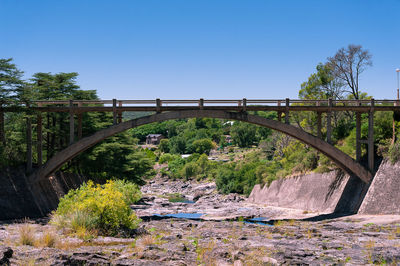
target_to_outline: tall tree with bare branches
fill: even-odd
[[[355,45],[351,44],[346,48],[342,48],[338,50],[336,54],[332,57],[328,57],[328,64],[330,68],[333,72],[333,75],[344,83],[349,90],[347,91],[356,99],[360,99],[359,80],[360,75],[367,67],[372,66],[372,56],[368,50],[364,50],[361,45]]]

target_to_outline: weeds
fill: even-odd
[[[19,228],[19,232],[20,236],[19,241],[20,244],[25,245],[34,246],[35,244],[35,231],[33,226],[29,224],[24,224]]]

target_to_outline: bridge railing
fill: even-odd
[[[73,104],[78,105],[95,105],[112,106],[115,102],[119,107],[124,106],[149,106],[154,107],[158,104],[164,106],[200,106],[198,105],[207,106],[241,106],[245,105],[264,106],[299,106],[297,105],[306,106],[327,106],[331,103],[334,107],[335,105],[350,106],[371,106],[371,100],[331,100],[327,99],[321,100],[281,99],[247,99],[204,99],[182,100],[164,100],[160,99],[150,100],[95,100],[91,101],[85,100],[73,100]],[[54,100],[52,101],[34,101],[33,103],[38,106],[59,105],[69,105],[71,100]],[[396,106],[400,106],[400,100],[373,100],[373,105]]]

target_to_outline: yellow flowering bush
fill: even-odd
[[[113,235],[117,234],[120,229],[135,229],[140,221],[130,207],[131,204],[139,200],[141,196],[139,188],[135,184],[121,180],[115,181],[109,180],[103,185],[95,184],[91,181],[85,183],[79,188],[71,191],[62,198],[60,200],[57,210],[53,213],[52,222],[58,226],[71,232],[83,236],[82,231],[89,232],[98,232],[104,234],[109,234]]]

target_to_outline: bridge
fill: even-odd
[[[209,100],[205,99],[191,100],[163,100],[159,99],[151,100],[100,100],[92,101],[80,100],[58,101],[35,101],[31,105],[15,106],[0,105],[0,141],[5,143],[4,130],[4,112],[23,112],[36,114],[37,146],[37,168],[33,172],[32,153],[32,117],[27,115],[27,171],[31,172],[30,181],[34,183],[46,178],[56,171],[65,163],[84,151],[105,139],[116,134],[132,128],[151,123],[175,119],[209,117],[246,122],[276,130],[297,139],[314,148],[331,159],[339,167],[351,175],[356,176],[366,183],[371,181],[374,170],[374,111],[392,111],[398,114],[400,110],[400,101],[396,100],[302,100],[280,99],[276,100],[262,99],[243,99],[235,100]],[[43,164],[42,151],[42,113],[63,112],[69,113],[69,146],[59,152]],[[350,111],[356,113],[356,156],[355,160],[332,145],[332,113]],[[113,116],[113,125],[101,130],[90,136],[82,138],[82,115],[87,112],[111,112]],[[290,113],[308,111],[317,113],[317,135],[315,136],[289,123]],[[123,112],[154,112],[154,114],[123,122],[122,118]],[[361,139],[361,113],[368,113],[368,139]],[[277,113],[277,121],[248,113],[252,111],[273,111]],[[361,144],[367,144],[368,168],[361,165]],[[322,116],[326,116],[326,140],[322,136]]]

